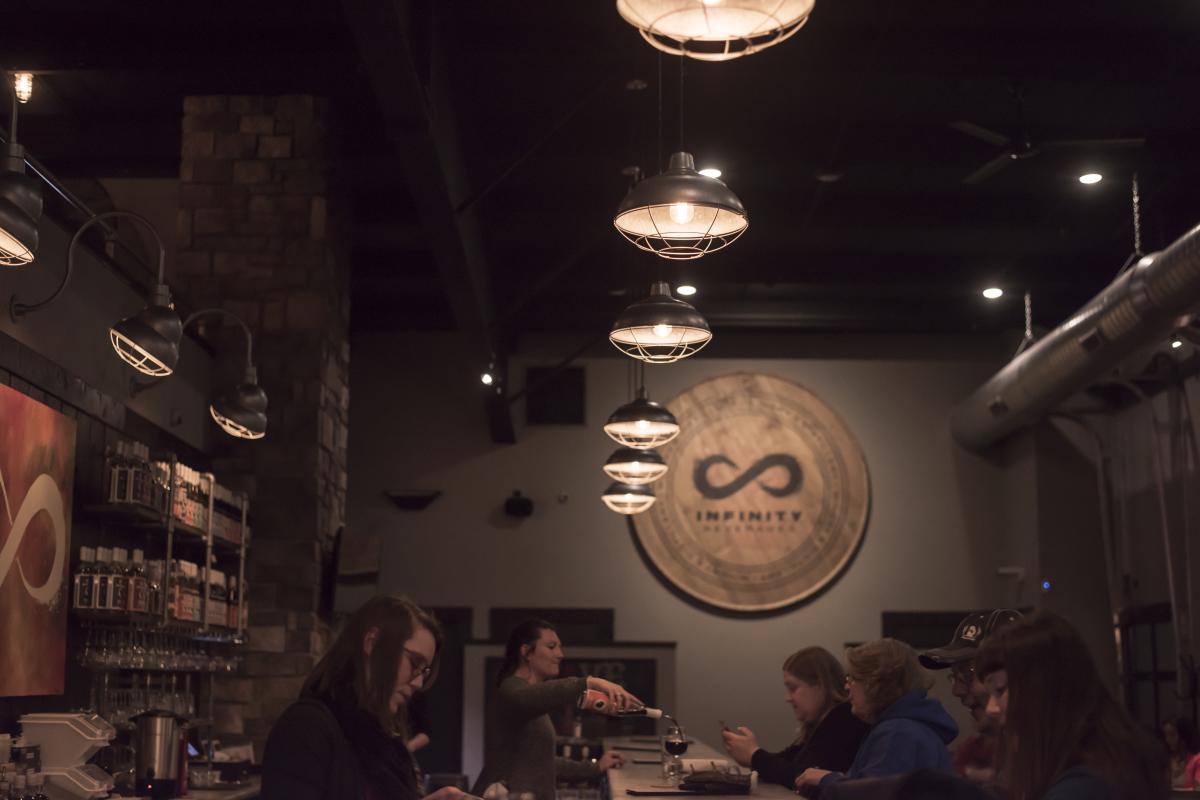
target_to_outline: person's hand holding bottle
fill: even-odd
[[[610,707],[614,712],[644,706],[643,702],[619,685],[607,680],[593,676],[587,676],[587,688],[593,690],[601,692],[608,696],[611,703]]]

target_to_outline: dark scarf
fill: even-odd
[[[377,718],[360,708],[352,689],[348,687],[334,691],[322,699],[333,713],[359,761],[367,788],[367,797],[371,800],[416,800],[420,795],[418,790],[415,764],[402,739],[384,732]]]

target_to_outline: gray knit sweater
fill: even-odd
[[[487,707],[485,719],[485,759],[483,769],[472,791],[481,796],[488,785],[505,780],[510,793],[533,792],[537,800],[555,800],[556,777],[585,778],[599,775],[593,765],[555,756],[555,731],[548,714],[574,703],[586,687],[586,678],[562,678],[531,684],[522,678],[511,676],[503,681]]]

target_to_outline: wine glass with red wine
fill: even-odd
[[[682,765],[681,756],[687,752],[688,742],[685,732],[677,723],[667,726],[666,734],[663,738],[663,748],[670,758],[667,767],[667,771],[669,782],[675,785],[682,777]]]

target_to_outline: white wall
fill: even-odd
[[[1011,602],[1012,583],[995,575],[995,568],[1016,556],[1004,552],[1008,524],[1003,465],[959,451],[946,426],[949,409],[995,370],[1004,354],[979,341],[939,342],[920,337],[850,338],[791,337],[752,341],[726,352],[766,351],[776,358],[700,358],[647,369],[650,394],[662,401],[704,378],[735,371],[764,371],[795,381],[818,394],[841,415],[864,448],[872,483],[872,510],[864,544],[844,576],[814,602],[777,616],[745,620],[719,616],[684,602],[669,591],[639,558],[624,519],[607,510],[598,498],[607,481],[600,467],[613,447],[600,428],[608,414],[626,400],[626,362],[608,356],[581,361],[587,370],[587,426],[523,427],[523,410],[517,405],[518,445],[491,445],[483,419],[479,370],[449,336],[356,336],[351,378],[354,420],[350,437],[349,527],[352,535],[379,534],[381,539],[381,590],[408,592],[424,605],[473,605],[477,636],[484,636],[489,606],[613,607],[619,640],[678,641],[678,717],[711,737],[719,718],[751,725],[769,745],[785,745],[795,726],[783,704],[778,671],[786,655],[804,645],[819,644],[840,655],[844,643],[880,636],[880,611],[964,609]],[[384,490],[439,489],[444,495],[423,512],[402,512],[383,496]],[[498,511],[505,498],[518,489],[537,504],[533,517],[514,525]],[[341,591],[338,606],[351,610],[374,588]],[[569,352],[574,343],[548,341],[547,352]],[[514,384],[523,381],[522,369],[512,369]]]

